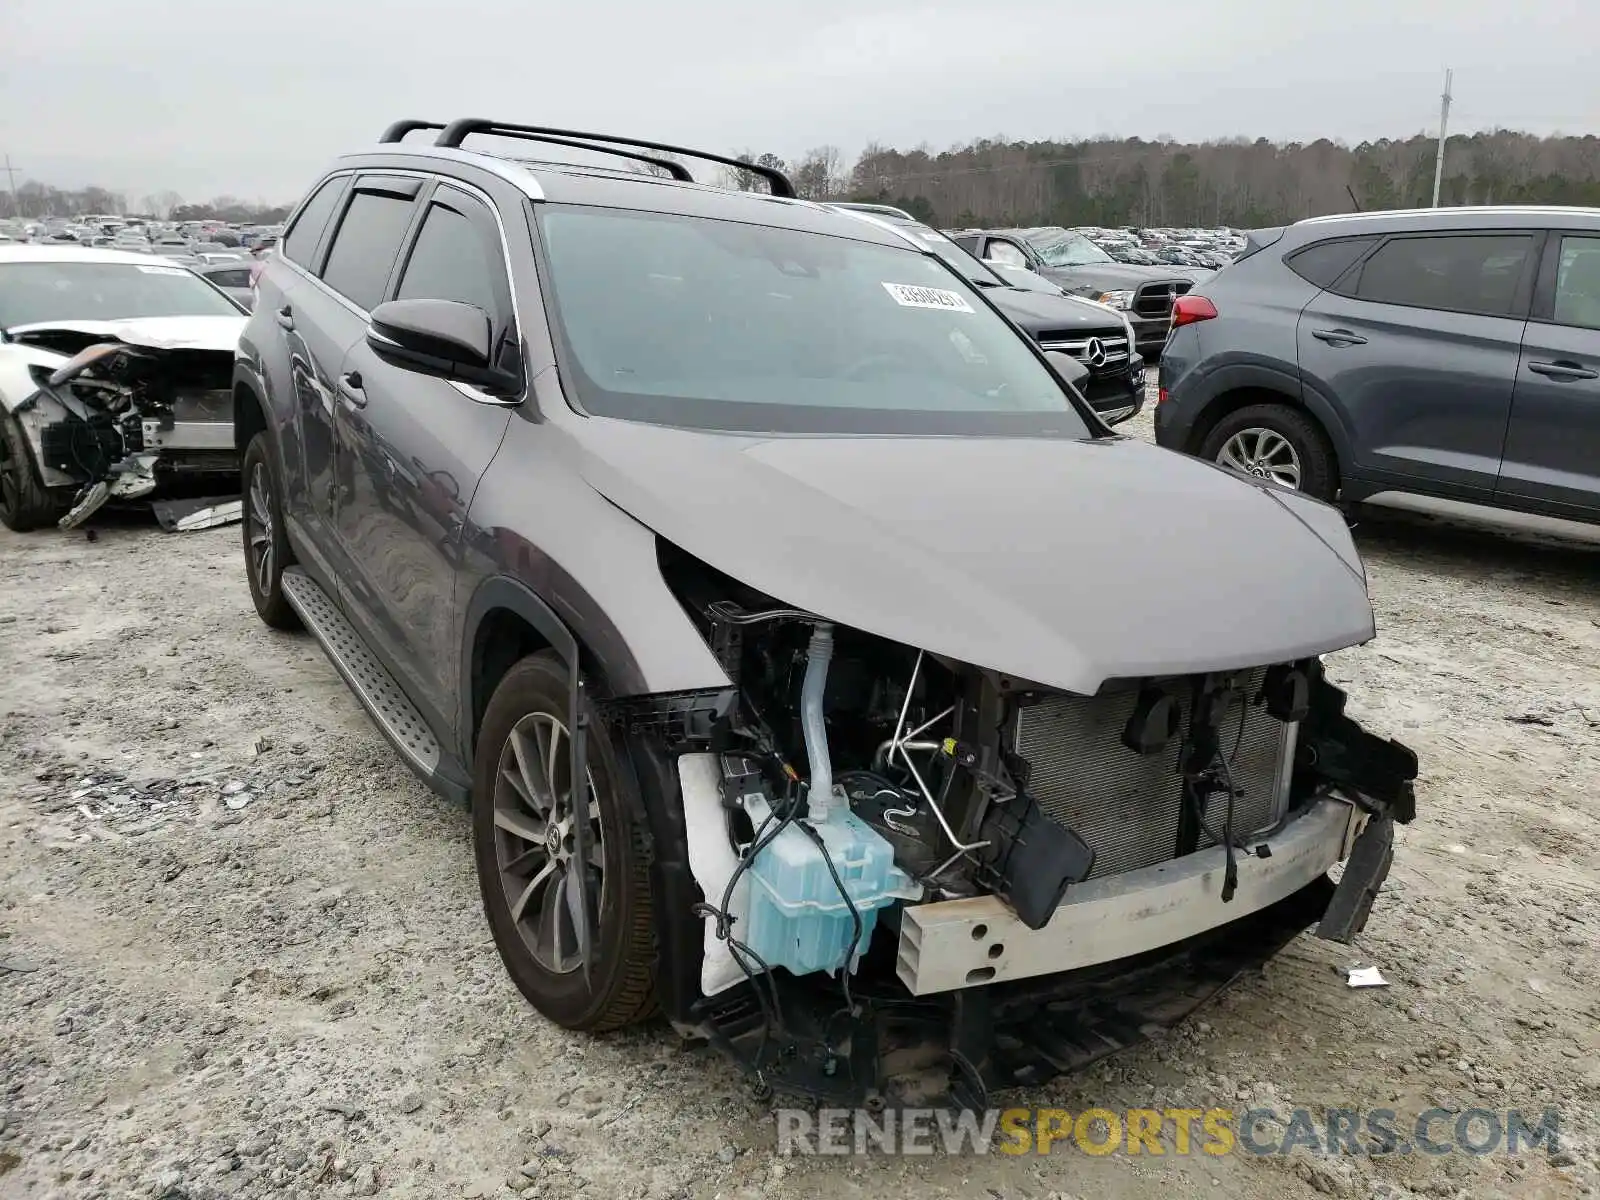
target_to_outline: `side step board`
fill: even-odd
[[[283,594],[373,720],[410,766],[431,788],[453,799],[465,800],[468,786],[445,767],[446,755],[425,720],[323,588],[300,567],[288,567],[280,577]]]

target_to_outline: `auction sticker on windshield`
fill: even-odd
[[[956,292],[943,289],[884,282],[882,285],[900,306],[972,313],[975,311],[963,296]]]
[[[149,265],[138,265],[137,269],[142,273],[148,274],[171,275],[181,276],[188,273],[184,268],[173,266]]]

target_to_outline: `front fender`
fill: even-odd
[[[84,480],[44,465],[42,434],[44,427],[72,416],[71,412],[46,389],[40,387],[33,377],[31,367],[39,366],[53,371],[67,361],[65,356],[36,347],[9,344],[0,346],[0,411],[14,415],[28,441],[31,454],[43,485],[50,488],[80,486]]]

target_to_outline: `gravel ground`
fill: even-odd
[[[1418,822],[1400,832],[1396,864],[1366,933],[1352,950],[1304,938],[1177,1033],[1078,1078],[1002,1099],[1010,1104],[1231,1107],[1562,1108],[1561,1154],[1186,1159],[1141,1157],[778,1159],[771,1116],[716,1053],[683,1044],[662,1024],[600,1039],[566,1034],[530,1012],[501,972],[479,911],[464,814],[431,796],[401,767],[309,638],[269,632],[254,619],[241,575],[237,528],[174,536],[125,518],[79,535],[0,536],[0,1125],[0,1196],[17,1197],[403,1196],[982,1197],[1580,1196],[1595,1192],[1600,1077],[1600,555],[1415,524],[1360,527],[1381,636],[1331,660],[1359,718],[1412,744],[1422,757]],[[1392,986],[1350,991],[1339,970],[1358,958],[1378,964]]]

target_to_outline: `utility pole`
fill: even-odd
[[[1432,205],[1435,209],[1439,206],[1448,118],[1452,98],[1451,91],[1453,72],[1447,68],[1445,74],[1445,87],[1442,97],[1442,101]]]
[[[8,179],[13,208],[13,217],[22,218],[15,180],[16,169],[12,165],[8,153],[5,157],[5,169]]]

